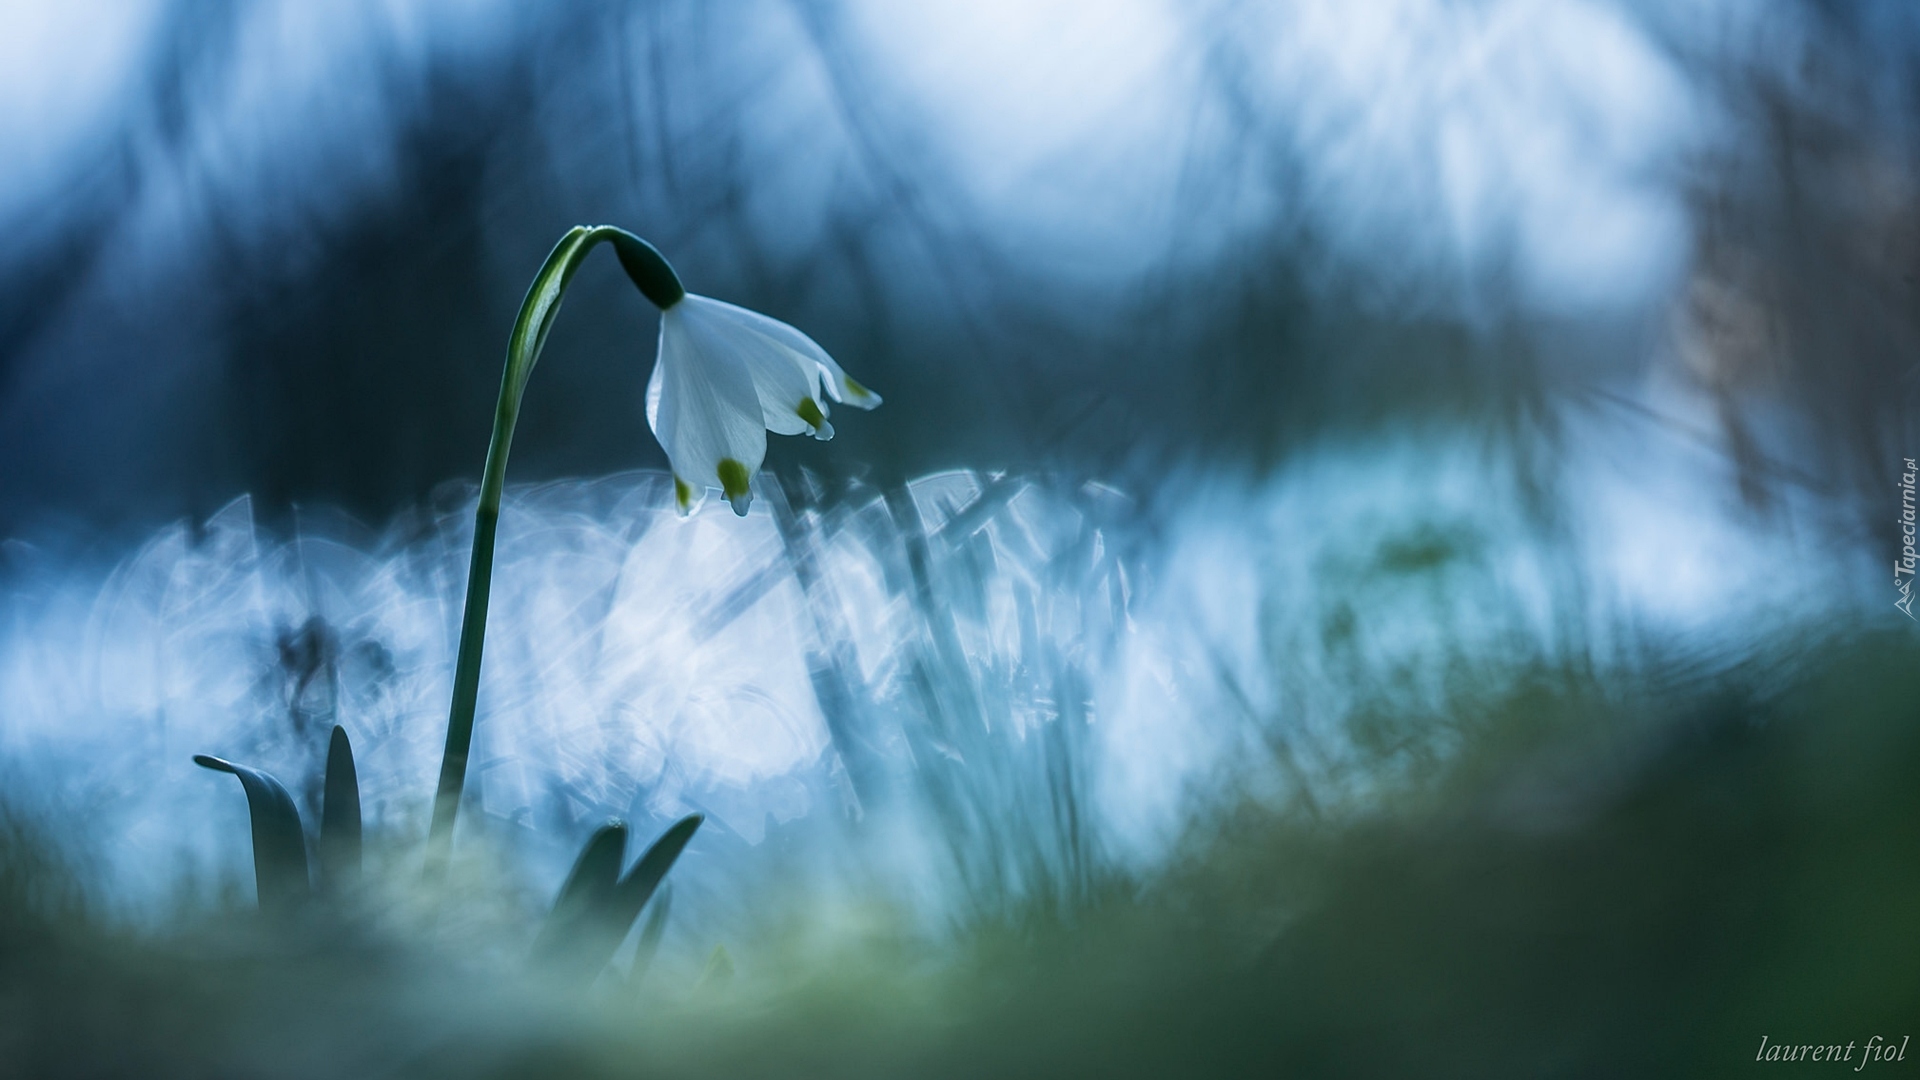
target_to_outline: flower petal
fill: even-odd
[[[690,309],[687,317],[697,323],[701,332],[722,343],[746,365],[759,398],[764,426],[775,434],[792,435],[811,431],[819,438],[830,438],[832,432],[818,404],[820,375],[818,365],[765,334],[758,324],[771,321],[738,307],[705,297],[691,296],[682,302]]]
[[[827,393],[833,400],[869,410],[882,403],[882,398],[853,379],[811,338],[788,324],[750,310],[708,298],[697,297],[713,308],[722,309],[737,324],[751,329],[794,354],[796,362],[816,369],[824,382]]]
[[[658,356],[647,390],[647,421],[667,453],[676,481],[676,499],[683,513],[690,513],[709,487],[721,487],[741,514],[750,500],[744,481],[761,467],[766,450],[766,429],[752,376],[733,342],[684,300],[662,312]]]

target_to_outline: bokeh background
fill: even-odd
[[[1920,452],[1920,19],[1906,3],[1009,2],[285,3],[10,3],[0,80],[0,711],[8,844],[4,978],[23,1019],[0,1032],[35,1071],[517,1072],[1099,1074],[1168,1071],[1414,1075],[1702,1075],[1743,1066],[1754,1043],[1906,1034],[1916,994],[1913,622],[1896,608],[1903,460]],[[529,278],[567,226],[626,226],[666,251],[690,288],[799,325],[887,402],[837,419],[835,441],[774,440],[754,517],[672,520],[641,402],[658,322],[604,256],[579,275],[531,387],[513,458],[467,834],[489,901],[436,921],[390,895],[344,933],[397,976],[382,983],[254,927],[244,802],[187,758],[208,751],[274,768],[312,811],[330,725],[356,738],[370,823],[406,878],[438,758],[471,509],[507,334]],[[676,873],[673,921],[640,1006],[640,970],[584,999],[517,987],[517,956],[581,841],[610,815],[652,832],[692,809],[711,819]],[[267,971],[296,973],[284,1011],[247,1007]],[[120,1028],[127,1050],[103,1051],[89,1024]]]
[[[1899,463],[1912,329],[1911,31],[1900,5],[1681,6],[1389,3],[1350,13],[1315,4],[1094,8],[1065,3],[906,11],[886,4],[587,5],[538,14],[507,5],[22,4],[13,12],[6,111],[5,454],[4,520],[11,533],[64,513],[91,523],[205,516],[242,490],[277,504],[326,501],[378,520],[477,467],[500,344],[527,279],[558,232],[580,220],[624,223],[661,243],[697,288],[798,322],[896,399],[869,427],[864,465],[894,479],[957,465],[1151,477],[1192,459],[1260,468],[1329,430],[1393,428],[1443,412],[1539,437],[1544,391],[1604,390],[1637,398],[1656,372],[1713,401],[1704,426],[1727,435],[1755,495],[1785,479],[1765,462],[1785,457],[1839,495],[1879,496]],[[635,405],[653,334],[649,316],[609,274],[592,274],[556,337],[517,459],[522,479],[591,475],[661,463]],[[788,451],[824,470],[854,455]]]

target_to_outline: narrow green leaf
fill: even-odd
[[[605,899],[592,926],[587,928],[580,941],[578,959],[583,976],[589,981],[610,962],[635,921],[703,821],[703,815],[693,814],[683,818],[667,829],[646,851]]]
[[[556,971],[590,981],[605,962],[597,943],[604,933],[605,914],[617,886],[627,838],[627,826],[615,820],[599,828],[589,840],[561,888],[553,908],[534,942],[532,957]]]
[[[319,846],[320,888],[336,893],[358,884],[362,870],[363,831],[356,769],[350,741],[345,730],[337,724],[332,731],[326,767]]]
[[[284,786],[270,774],[208,755],[194,755],[196,765],[238,776],[248,800],[255,862],[257,895],[260,908],[271,913],[294,910],[310,893],[305,841],[295,804]]]
[[[534,955],[557,971],[589,984],[609,962],[639,915],[703,821],[703,815],[692,814],[675,823],[652,844],[624,877],[618,875],[627,828],[621,823],[610,824],[598,832],[581,855],[535,945]],[[660,930],[655,929],[655,948]]]
[[[619,883],[608,910],[609,927],[618,934],[608,951],[608,960],[664,878],[705,819],[698,813],[686,816],[667,829],[647,850]]]
[[[671,886],[664,886],[657,892],[657,898],[652,904],[635,949],[628,979],[629,989],[635,987],[650,967],[653,960],[657,954],[671,908],[672,898]]]

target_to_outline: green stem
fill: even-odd
[[[447,735],[429,835],[427,871],[432,878],[442,876],[449,856],[456,815],[463,791],[477,702],[495,542],[507,458],[526,383],[543,348],[568,284],[589,252],[604,240],[612,243],[623,268],[644,296],[664,312],[686,294],[670,264],[649,243],[613,226],[576,226],[563,236],[532,283],[512,331],[480,493]]]

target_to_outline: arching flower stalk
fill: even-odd
[[[869,409],[882,399],[853,380],[810,338],[784,323],[729,304],[687,293],[668,261],[645,240],[613,226],[576,226],[561,239],[530,286],[511,335],[480,492],[447,736],[429,836],[429,873],[443,872],[464,783],[477,701],[496,532],[508,453],[526,384],[545,343],[567,286],[589,251],[608,241],[632,282],[662,313],[656,364],[645,394],[647,421],[667,453],[674,478],[676,503],[683,516],[698,507],[708,488],[718,487],[738,514],[745,515],[751,499],[750,480],[764,460],[767,431],[831,438],[827,399]]]

